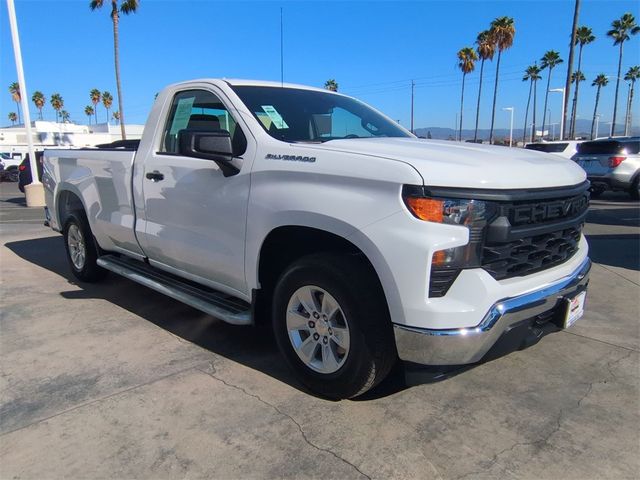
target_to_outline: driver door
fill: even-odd
[[[179,152],[178,135],[183,128],[204,131],[226,130],[230,133],[234,147],[234,157],[242,162],[244,157],[255,152],[255,145],[247,145],[246,137],[226,106],[217,95],[207,89],[191,89],[174,94],[157,152],[151,149],[144,161],[142,176],[143,217],[138,220],[137,231],[140,243],[151,265],[229,293],[247,295],[244,268],[246,218],[250,184],[248,168],[241,168],[236,175],[225,177],[219,166],[212,160],[189,157]]]

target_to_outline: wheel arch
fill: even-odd
[[[389,267],[377,247],[359,230],[348,224],[338,225],[333,228],[323,228],[302,224],[284,224],[274,228],[265,235],[261,243],[256,256],[255,282],[258,294],[256,298],[257,318],[269,311],[271,296],[275,283],[286,267],[298,258],[309,254],[325,252],[342,252],[360,256],[374,277],[382,292],[391,318],[395,320],[403,316],[400,300],[400,296]]]
[[[57,217],[59,230],[63,230],[66,220],[71,213],[81,211],[86,215],[86,209],[79,192],[71,185],[61,185],[56,195],[55,210]]]

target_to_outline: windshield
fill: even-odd
[[[279,140],[290,142],[311,142],[316,143],[348,138],[393,137],[410,137],[410,135],[396,124],[363,103],[351,98],[335,94],[309,90],[290,88],[255,86],[234,86],[232,88],[253,114],[268,134]]]

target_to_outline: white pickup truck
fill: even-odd
[[[252,81],[205,79],[170,85],[158,95],[140,142],[118,142],[106,148],[45,151],[44,166],[48,225],[64,235],[70,268],[80,281],[97,281],[110,270],[236,325],[271,323],[281,352],[303,384],[316,393],[331,398],[355,397],[382,381],[397,360],[426,365],[454,365],[478,362],[505,342],[523,345],[550,329],[567,328],[582,314],[590,266],[587,243],[581,232],[588,206],[588,186],[584,171],[573,162],[540,152],[420,139],[374,109],[348,96],[304,86]]]

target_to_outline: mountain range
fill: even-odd
[[[430,132],[432,139],[454,139],[456,134],[456,130],[444,127],[423,127],[415,129],[415,134],[420,137],[428,138]],[[590,135],[591,125],[591,120],[578,119],[576,122],[576,138],[582,137],[588,139]],[[500,140],[504,139],[508,141],[509,135],[509,129],[500,128],[494,130],[494,138]],[[607,136],[609,132],[610,124],[600,122],[599,129],[599,137]],[[523,133],[523,128],[513,128],[513,142],[522,141]],[[463,140],[473,139],[474,135],[474,129],[463,128],[462,135]],[[490,129],[478,129],[478,138],[486,141],[489,137]],[[640,127],[634,125],[631,129],[631,135],[640,135]],[[555,125],[555,132],[556,140],[559,136],[559,130],[558,125]],[[618,124],[618,132],[622,128],[622,124]],[[541,125],[536,126],[539,132]],[[530,140],[528,134],[526,141]]]

